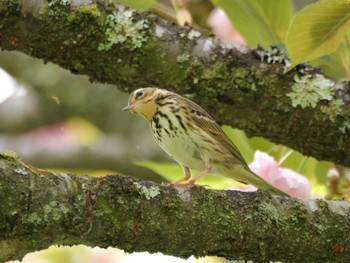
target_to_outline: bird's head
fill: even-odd
[[[123,107],[123,111],[130,111],[130,112],[139,114],[143,116],[148,120],[152,119],[153,116],[157,109],[158,104],[157,106],[156,99],[162,94],[168,92],[168,91],[156,88],[152,88],[148,87],[149,88],[141,88],[136,90],[131,93],[129,97],[128,104],[124,109]]]

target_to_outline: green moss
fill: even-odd
[[[80,12],[88,15],[92,17],[97,17],[101,15],[101,14],[96,4],[91,4],[93,5],[82,6],[77,9]]]
[[[18,155],[16,152],[9,150],[5,150],[7,151],[0,152],[0,159],[4,159],[8,161],[13,161],[15,167],[14,170],[17,173],[23,175],[29,175],[32,170],[31,167],[30,167],[26,165],[19,159],[18,160]],[[19,165],[21,166],[18,166]]]
[[[7,150],[0,152],[0,158],[6,159],[10,159],[8,158],[15,160],[19,159],[18,158],[18,153],[14,151],[10,150]]]
[[[317,221],[313,223],[315,224],[315,229],[319,235],[325,239],[327,237],[329,243],[334,243],[338,240],[342,240],[344,237],[344,227],[347,223],[346,222],[347,220],[340,216],[336,217],[330,210],[326,201],[318,199],[317,202],[319,209],[315,212],[318,216],[317,217]]]
[[[295,82],[292,87],[292,92],[288,93],[287,95],[291,100],[293,108],[299,105],[303,108],[310,107],[315,108],[321,100],[331,101],[333,98],[333,91],[332,86],[333,88],[334,83],[320,74],[313,75],[315,76],[308,75],[300,77],[296,74],[294,77]]]
[[[121,12],[117,12],[115,11],[111,14],[107,16],[106,23],[107,28],[105,33],[107,40],[105,43],[100,43],[98,47],[100,51],[106,50],[110,50],[115,44],[128,44],[130,50],[134,50],[142,47],[142,45],[148,38],[143,29],[148,29],[148,23],[146,20],[140,19],[136,21],[133,17],[133,11],[128,10]]]
[[[55,201],[53,201],[44,206],[44,219],[49,222],[52,220],[55,221],[61,221],[63,216],[69,212],[69,210],[64,204],[60,204]]]
[[[69,23],[77,23],[82,22],[82,18],[93,19],[98,19],[101,15],[101,13],[98,8],[96,4],[91,4],[93,5],[80,6],[70,13],[67,19]]]
[[[327,115],[332,122],[334,122],[337,115],[338,116],[341,112],[341,108],[344,104],[342,100],[336,99],[335,99],[331,101],[326,105],[322,105],[320,108],[321,111]]]
[[[21,12],[24,13],[29,13],[35,17],[38,16],[45,15],[47,11],[48,5],[49,5],[48,1],[44,0],[38,0],[36,1],[23,1],[22,3],[22,7]]]
[[[259,205],[259,209],[258,210],[259,216],[266,216],[266,218],[270,218],[276,221],[278,220],[279,216],[279,212],[276,207],[269,202],[264,202]]]
[[[19,9],[20,6],[22,2],[21,0],[2,0],[4,1],[0,1],[0,9],[4,8],[2,7],[14,9]]]
[[[40,216],[35,212],[34,212],[30,214],[29,215],[27,219],[27,222],[30,223],[36,224],[40,224],[42,220],[41,217],[42,216]]]

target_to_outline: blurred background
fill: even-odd
[[[91,172],[105,174],[106,170],[126,174],[144,174],[148,179],[159,180],[155,174],[139,167],[134,165],[135,160],[156,160],[164,156],[153,141],[146,122],[136,116],[120,111],[127,103],[129,94],[120,92],[113,86],[94,83],[90,83],[88,77],[75,75],[51,63],[44,64],[43,61],[29,57],[21,53],[2,51],[0,55],[0,75],[1,79],[0,102],[0,133],[1,131],[0,146],[2,150],[9,149],[17,152],[24,161],[33,165],[44,168],[54,168],[85,173]]]
[[[15,52],[0,51],[0,151],[15,151],[24,162],[41,168],[81,174],[100,175],[120,173],[158,182],[166,182],[180,178],[182,174],[180,167],[167,157],[155,142],[149,130],[148,124],[143,118],[120,110],[127,104],[129,94],[120,92],[113,86],[89,82],[88,76],[77,76],[55,65]],[[305,196],[334,198],[343,196],[329,187],[332,183],[338,185],[338,180],[343,168],[327,162],[320,162],[280,145],[275,145],[261,138],[247,138],[244,132],[225,125],[224,130],[237,145],[248,162],[259,166],[259,158],[269,162],[282,174],[287,169],[305,178],[298,182],[295,187],[305,186]],[[244,32],[234,29],[232,15],[226,15],[224,10],[219,8],[218,1],[196,0],[152,1],[151,11],[167,19],[177,21],[181,26],[186,22],[197,28],[210,30],[224,40],[239,45],[251,46],[244,36]],[[60,248],[54,247],[41,253],[28,256],[22,262],[101,262],[100,258],[105,257],[103,262],[135,262],[145,258],[144,254],[127,255],[115,249],[104,250],[97,248],[93,250],[83,246],[72,248]],[[213,188],[224,189],[231,187],[242,187],[231,180],[208,175],[198,182]],[[349,72],[347,65],[340,69],[334,69],[340,64],[334,63],[332,68],[328,60],[333,58],[328,56],[322,65],[327,74],[338,78],[347,79]],[[296,11],[315,1],[293,1],[281,0],[285,5],[290,6],[289,20]],[[342,45],[343,56],[339,55],[338,62],[348,59],[348,49]],[[215,258],[205,258],[201,262],[223,262],[226,260]],[[164,256],[159,255],[149,260],[164,260]],[[178,262],[184,261],[168,257],[167,261]],[[345,190],[350,185],[346,180],[342,186]],[[256,156],[257,150],[267,154]],[[198,262],[193,257],[187,262]],[[128,5],[132,0],[122,0]],[[223,6],[229,2],[222,0]]]

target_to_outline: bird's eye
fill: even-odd
[[[136,99],[140,99],[143,95],[145,93],[141,90],[140,90],[136,92],[135,97]]]

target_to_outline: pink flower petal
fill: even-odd
[[[294,197],[301,198],[310,198],[310,193],[311,187],[309,182],[307,178],[289,169],[285,168],[281,168],[279,164],[270,156],[266,153],[260,151],[256,151],[254,155],[254,160],[249,166],[252,171],[276,187],[284,191]]]

